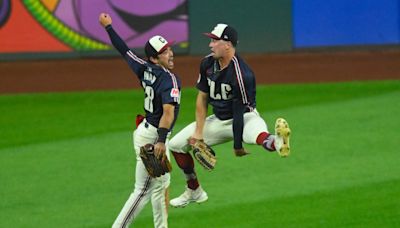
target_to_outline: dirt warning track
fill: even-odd
[[[400,79],[400,50],[387,51],[357,51],[314,53],[271,54],[263,55],[241,55],[254,71],[258,84],[295,83],[322,82],[366,80]],[[123,59],[119,57],[112,58],[53,60],[21,61],[11,62],[0,62],[0,94],[16,93],[47,92],[82,91],[127,89],[138,88],[139,84],[135,77]],[[174,72],[180,76],[184,87],[195,86],[198,75],[199,64],[202,56],[176,56]]]

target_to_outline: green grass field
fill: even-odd
[[[209,195],[209,201],[203,204],[194,204],[182,209],[170,208],[169,227],[386,227],[400,227],[400,81],[371,81],[342,83],[259,86],[257,92],[258,109],[273,131],[274,120],[283,115],[289,122],[293,132],[291,141],[292,155],[286,159],[281,159],[276,153],[268,153],[256,145],[245,145],[252,155],[240,158],[233,156],[232,142],[215,147],[219,159],[215,171],[207,172],[198,167],[198,175],[202,185]],[[142,111],[142,91],[117,91],[109,92],[55,93],[42,94],[0,95],[0,227],[110,227],[133,188],[135,160],[131,139],[135,115]],[[195,89],[184,88],[182,96],[181,111],[175,130],[176,132],[194,119]],[[185,184],[183,176],[173,160],[173,168],[170,195],[174,197],[182,193]],[[152,227],[152,211],[149,203],[132,226],[136,227]]]

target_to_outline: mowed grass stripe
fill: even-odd
[[[17,148],[4,149],[0,150],[0,175],[1,183],[0,194],[2,198],[0,205],[0,217],[5,215],[4,219],[0,219],[0,227],[91,227],[87,225],[103,219],[110,224],[101,227],[109,227],[119,208],[130,192],[133,184],[135,157],[132,149],[131,132],[121,132],[98,135],[79,139],[74,139],[22,146]]]
[[[400,192],[400,179],[395,179],[387,181],[380,182],[332,191],[327,191],[317,192],[312,194],[261,200],[254,202],[248,202],[244,201],[240,203],[224,204],[215,207],[184,214],[183,210],[172,209],[170,215],[170,227],[207,227],[211,224],[215,227],[331,227],[398,227],[400,224],[400,203],[397,199]],[[145,227],[147,224],[139,220],[136,224],[139,227]],[[245,194],[255,194],[245,190],[238,198]],[[204,205],[195,205],[194,207],[204,207]],[[148,218],[143,218],[144,222]]]
[[[379,109],[375,109],[366,116],[374,118],[366,122],[362,121],[366,111],[374,104],[379,104],[394,116],[398,115],[400,110],[392,105],[399,97],[400,93],[390,93],[390,94],[352,100],[341,103],[337,102],[332,104],[310,106],[306,107],[297,107],[279,112],[272,112],[270,116],[289,115],[288,119],[293,121],[291,126],[294,131],[294,137],[292,143],[294,149],[293,156],[288,159],[280,159],[272,154],[264,154],[257,146],[249,147],[253,154],[244,158],[234,158],[231,149],[231,145],[226,144],[215,148],[219,157],[218,169],[212,173],[199,173],[200,178],[210,197],[209,204],[211,208],[221,205],[239,201],[248,203],[283,197],[289,197],[298,195],[351,188],[358,185],[366,185],[390,180],[397,177],[400,169],[397,165],[400,161],[396,147],[396,137],[386,137],[395,134],[399,121],[394,121],[390,118],[380,118],[386,114]],[[196,214],[200,208],[208,208],[208,206],[202,205],[197,207],[185,208],[188,214]],[[178,192],[174,187],[171,191],[179,195],[183,189],[181,185],[178,185]],[[310,129],[326,129],[325,133],[319,130],[312,134]],[[174,177],[173,181],[183,183],[183,178],[178,175],[179,181]],[[380,128],[383,126],[395,126],[392,128]],[[397,199],[389,198],[387,200],[391,202]],[[244,226],[240,223],[242,227],[259,227],[257,226]],[[223,215],[215,215],[216,219]],[[254,206],[253,212],[258,209]],[[361,121],[355,121],[360,117]],[[344,119],[337,117],[341,115]],[[189,222],[185,225],[193,224]]]
[[[350,219],[353,214],[357,218],[361,209],[380,207],[373,216],[393,215],[393,205],[397,202],[388,192],[381,192],[389,196],[369,205],[367,201],[360,209],[355,205],[349,205],[349,215],[340,223],[333,221],[343,215],[338,212],[316,215],[315,208],[319,205],[321,211],[330,211],[329,203],[320,203],[309,209],[308,204],[320,198],[335,199],[339,202],[349,202],[355,193],[350,192],[347,200],[341,192],[365,186],[374,186],[378,189],[385,185],[379,184],[396,180],[391,188],[398,192],[399,157],[396,150],[398,146],[395,136],[399,127],[399,120],[394,117],[399,115],[398,101],[400,96],[398,88],[385,90],[387,83],[377,84],[374,94],[365,96],[344,94],[349,98],[338,99],[330,97],[326,103],[318,101],[307,103],[306,100],[319,96],[318,92],[296,105],[287,106],[279,104],[282,109],[258,109],[272,128],[275,117],[283,116],[289,120],[294,133],[292,142],[293,156],[288,159],[280,159],[275,153],[267,153],[256,146],[247,146],[252,155],[242,158],[234,157],[231,143],[217,146],[218,160],[217,169],[211,173],[198,168],[199,177],[210,197],[210,201],[202,205],[191,205],[184,209],[170,209],[170,227],[204,227],[203,224],[213,224],[218,227],[263,227],[269,224],[273,227],[290,227],[291,221],[296,227],[296,221],[305,226],[341,226],[354,227]],[[131,139],[131,125],[110,131],[102,131],[114,125],[110,125],[101,130],[94,126],[95,131],[72,137],[59,135],[51,139],[43,137],[43,141],[33,141],[27,144],[16,145],[0,149],[0,194],[4,200],[0,204],[0,227],[53,227],[110,227],[133,187],[134,167],[135,163]],[[184,178],[173,161],[174,170],[172,174],[171,197],[179,195],[184,190]],[[152,227],[151,208],[149,204],[134,224],[138,227]],[[177,125],[178,130],[193,119],[193,110],[182,109],[182,122]],[[295,212],[288,216],[293,220],[281,221],[286,216],[270,216],[266,222],[262,219],[266,212],[279,214],[288,211]],[[375,192],[363,187],[361,194],[374,195]],[[359,218],[365,220],[367,225],[386,225]],[[287,199],[297,206],[291,211]],[[315,195],[316,199],[296,202]],[[288,97],[279,101],[295,102]],[[110,117],[105,111],[105,119],[112,119],[117,116]],[[367,82],[366,91],[374,86]],[[304,214],[297,213],[297,209],[304,209]],[[227,215],[234,218],[227,222]],[[266,87],[269,94],[272,87]],[[35,131],[27,127],[25,131]],[[340,88],[342,84],[333,84]],[[113,98],[108,104],[113,105]],[[238,209],[244,207],[243,213]],[[26,213],[30,216],[19,216]]]
[[[135,91],[95,92],[65,93],[7,95],[0,96],[0,148],[44,142],[68,138],[76,138],[115,131],[132,130],[134,123],[134,119],[137,113],[142,113],[143,93],[140,89]],[[400,87],[400,81],[373,81],[371,82],[361,82],[314,84],[259,86],[257,93],[257,106],[259,111],[271,111],[300,106],[339,101],[388,93],[394,91],[398,91]],[[194,119],[195,98],[197,91],[192,88],[184,88],[182,92],[181,112],[176,129],[176,131]]]

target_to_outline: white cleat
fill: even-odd
[[[185,192],[178,197],[171,200],[170,199],[170,204],[174,207],[184,207],[190,203],[192,202],[201,203],[207,201],[208,197],[206,192],[200,186],[195,190],[191,190],[193,189],[186,188]]]
[[[276,133],[275,142],[275,146],[276,150],[281,157],[285,157],[289,156],[290,152],[290,147],[289,140],[291,131],[289,127],[289,125],[286,120],[282,118],[278,118],[276,121],[275,126],[275,135]]]

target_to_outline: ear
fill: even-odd
[[[234,46],[232,44],[230,41],[226,41],[225,44],[226,49],[228,49]]]

